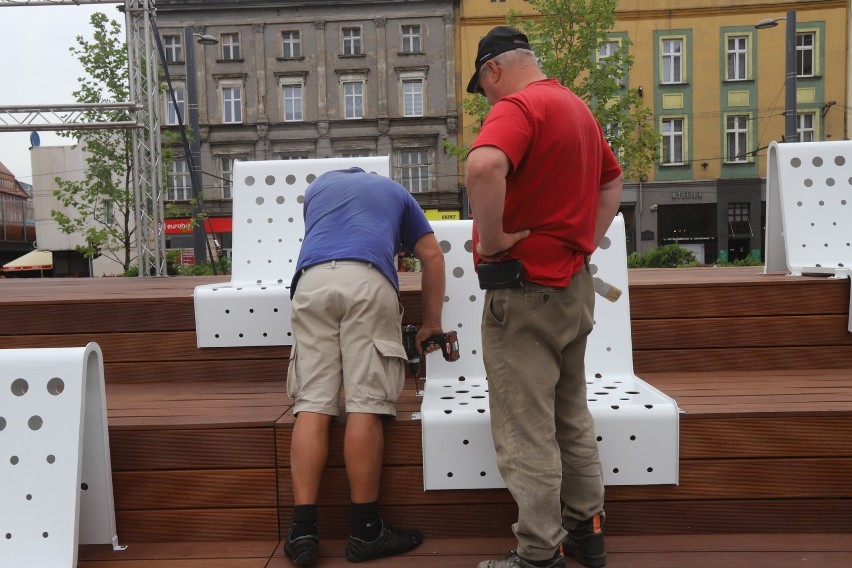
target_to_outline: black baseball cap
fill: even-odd
[[[477,54],[474,65],[474,73],[467,86],[467,93],[477,93],[480,71],[482,67],[486,62],[503,53],[517,49],[530,49],[529,41],[526,35],[509,26],[497,26],[479,41]]]

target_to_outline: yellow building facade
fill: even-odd
[[[656,165],[639,180],[627,180],[621,209],[627,222],[629,247],[638,252],[673,242],[692,249],[700,260],[711,264],[716,258],[731,259],[762,256],[765,198],[766,147],[774,140],[782,141],[785,125],[786,14],[793,9],[797,18],[795,56],[797,65],[796,130],[800,141],[847,140],[848,76],[849,0],[770,1],[744,0],[619,0],[616,10],[617,22],[609,37],[614,41],[629,37],[634,62],[623,88],[641,90],[643,104],[653,111],[654,129],[659,134]],[[528,2],[521,0],[461,0],[457,49],[460,96],[472,72],[478,40],[494,26],[504,24],[510,9],[527,18],[536,17]],[[464,116],[461,142],[472,143],[475,120]],[[775,28],[758,29],[754,26],[763,19],[778,20]]]

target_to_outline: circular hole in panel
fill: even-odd
[[[265,337],[269,336],[268,335],[268,333],[267,332],[263,332],[262,336]]]
[[[271,175],[267,175],[269,176],[266,176],[265,181],[266,184],[271,186],[272,185],[275,183],[275,177]]]
[[[606,350],[607,352],[611,352],[612,350],[612,348],[611,347],[607,347]]]
[[[447,240],[443,240],[439,242],[439,245],[443,253],[445,254],[449,253],[452,247],[451,243]]]
[[[29,501],[33,500],[32,499],[32,495],[31,494],[27,494],[26,496],[26,500]]]
[[[86,483],[81,483],[81,490],[83,491],[87,491],[89,488],[88,484]]]
[[[614,410],[618,410],[620,407],[617,405],[613,405],[610,407]]]
[[[46,458],[47,463],[50,464],[54,464],[56,460],[55,456],[53,455],[48,455]]]
[[[457,390],[456,393],[461,394],[465,394],[470,392],[467,390]]]
[[[285,181],[288,185],[292,185],[296,183],[296,179],[295,175],[290,174],[286,176]]]
[[[824,206],[824,201],[819,201],[819,205],[821,206]]]
[[[635,441],[636,440],[636,436],[635,435],[631,435],[630,438],[631,441]]]
[[[12,465],[16,465],[18,464],[20,460],[18,456],[14,456],[14,455],[10,457],[10,462]]]
[[[448,303],[450,301],[450,297],[448,296],[444,296],[444,303]]]
[[[813,186],[813,180],[809,179],[811,178],[806,178],[803,183],[804,183],[804,186],[809,188]]]
[[[453,472],[448,472],[447,475],[447,477],[452,478],[453,476]]]
[[[249,309],[249,311],[250,313],[254,313],[254,309]]]
[[[465,406],[469,404],[468,402],[460,402],[459,405],[461,406]]]
[[[310,175],[306,176],[306,182],[310,184],[311,183],[316,179],[316,175],[312,174],[308,174]]]
[[[842,156],[836,156],[834,160],[835,165],[839,166],[843,166],[845,163],[845,158]]]
[[[601,442],[603,438],[601,437],[603,436],[597,436],[597,441],[600,442]]]
[[[453,276],[457,278],[462,278],[464,275],[464,269],[460,267],[455,267],[453,270]]]
[[[254,221],[250,218],[248,218],[246,222],[248,223],[246,224],[252,224],[253,222]]]
[[[5,536],[6,539],[9,540],[12,538],[12,534],[10,533],[6,533]]]
[[[255,180],[253,176],[247,176],[245,179],[245,184],[248,186],[253,186],[255,182]]]
[[[255,201],[256,201],[256,204],[261,205],[264,203],[264,199],[262,196],[258,196]]]
[[[28,425],[31,430],[36,431],[42,428],[43,424],[43,419],[37,415],[33,415],[28,421]]]
[[[276,201],[277,204],[282,204],[285,202],[285,198],[282,196],[277,196]]]
[[[474,395],[470,398],[475,399],[483,399],[486,397],[483,395]]]
[[[11,387],[11,391],[13,395],[19,397],[23,396],[28,392],[29,388],[28,382],[24,378],[19,378],[12,382]]]
[[[846,200],[841,200],[841,205],[846,205],[847,201],[846,203]]]
[[[597,402],[597,399],[593,398],[588,398],[587,400],[590,402]]]
[[[635,395],[641,394],[638,392],[640,391],[626,391],[626,394]]]
[[[3,431],[5,428],[7,423],[4,417],[0,416],[0,431]]]
[[[462,441],[463,445],[469,445],[470,441],[466,439]]]
[[[215,334],[215,338],[218,338],[216,339],[220,338],[220,336],[217,332],[217,334]]]
[[[476,302],[476,298],[477,299],[475,295],[470,295],[469,297],[469,301],[472,302]]]
[[[65,388],[64,381],[57,377],[53,377],[47,384],[47,389],[50,394],[56,396],[63,393]]]
[[[477,412],[480,413],[484,413],[487,411],[484,409],[477,409]]]
[[[653,472],[653,467],[648,467],[646,471],[650,473]]]
[[[270,224],[274,222],[273,219],[274,218],[269,218],[268,217],[267,222]]]
[[[609,395],[609,393],[607,392],[596,392],[593,394],[598,395]]]
[[[288,222],[292,223],[294,222],[294,218],[293,217],[289,217],[288,220]]]
[[[792,167],[797,168],[801,166],[801,161],[799,158],[795,157],[793,158],[792,158],[790,164],[791,162]]]
[[[652,409],[653,407],[653,405],[651,404],[647,404],[645,405],[644,405],[646,409]]]
[[[48,532],[43,532],[42,535],[43,538],[48,538],[49,535]]]
[[[469,240],[465,242],[464,248],[466,252],[471,253],[472,253],[473,249],[473,247],[472,240]]]
[[[600,379],[602,378],[602,374],[600,373],[596,373],[595,376],[595,378]]]
[[[463,376],[459,376],[458,381],[463,382],[467,381],[465,380],[467,379]]]
[[[611,471],[616,474],[619,473],[619,468],[615,468]]]
[[[604,236],[600,242],[599,244],[599,248],[603,249],[607,249],[611,246],[612,242],[611,241],[608,237]]]
[[[298,195],[296,201],[297,199],[297,203],[302,204],[304,203],[304,195]]]
[[[826,181],[826,185],[830,187],[833,187],[835,184],[835,180],[832,178],[828,178]]]
[[[450,414],[452,413],[452,410],[444,410],[444,413],[449,415]]]
[[[243,333],[239,333],[239,337],[242,338],[244,337],[244,334]]]
[[[475,355],[477,354],[477,351],[476,350],[472,350],[472,354]]]
[[[276,314],[279,310],[278,308],[274,308],[273,310]]]
[[[455,398],[454,396],[447,396],[443,397],[439,397],[443,400],[451,400]]]
[[[225,311],[226,314],[229,314],[230,312],[229,308],[228,310],[227,308]]]
[[[589,269],[590,274],[594,276],[595,275],[596,275],[598,271],[598,267],[594,264],[590,264]]]
[[[797,204],[797,206],[801,207],[804,204],[800,201],[798,201]]]
[[[481,477],[485,477],[486,476],[486,472],[485,471],[481,471],[480,474]]]
[[[818,156],[813,158],[812,163],[815,167],[820,167],[823,165],[823,161],[821,157]]]

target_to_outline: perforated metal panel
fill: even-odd
[[[852,141],[805,143],[771,143],[769,148],[767,178],[767,196],[766,271],[788,269],[791,274],[816,273],[829,274],[839,277],[846,277],[852,267]]]
[[[0,565],[13,567],[66,568],[76,566],[78,544],[111,544],[119,550],[116,534],[101,352],[95,343],[83,348],[0,350],[0,503]]]
[[[197,343],[199,347],[292,345],[291,336],[289,286],[295,271],[304,231],[303,205],[305,189],[314,179],[329,171],[355,167],[389,177],[389,157],[376,157],[237,162],[234,167],[233,208],[233,250],[231,283],[200,286],[194,290]]]
[[[596,325],[588,340],[586,360],[589,407],[594,416],[606,485],[676,483],[678,475],[678,410],[675,401],[633,375],[626,249],[623,220],[619,215],[591,260],[591,270],[594,276],[622,290],[622,296],[614,303],[597,296],[595,312]],[[449,363],[433,353],[427,362],[428,375],[421,408],[424,461],[424,484],[426,489],[494,488],[505,486],[496,467],[488,404],[488,386],[481,354],[480,323],[484,293],[479,287],[472,263],[471,221],[433,221],[436,236],[445,255],[447,283],[443,317],[445,327],[458,331],[461,356],[457,362]]]

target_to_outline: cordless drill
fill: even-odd
[[[440,346],[444,359],[451,362],[458,360],[460,356],[458,339],[456,331],[450,331],[430,337],[421,343],[421,348],[425,348],[429,345],[436,345]],[[403,343],[408,359],[410,370],[415,377],[418,377],[420,372],[420,356],[416,348],[416,339],[417,331],[415,325],[406,325],[403,329]]]

